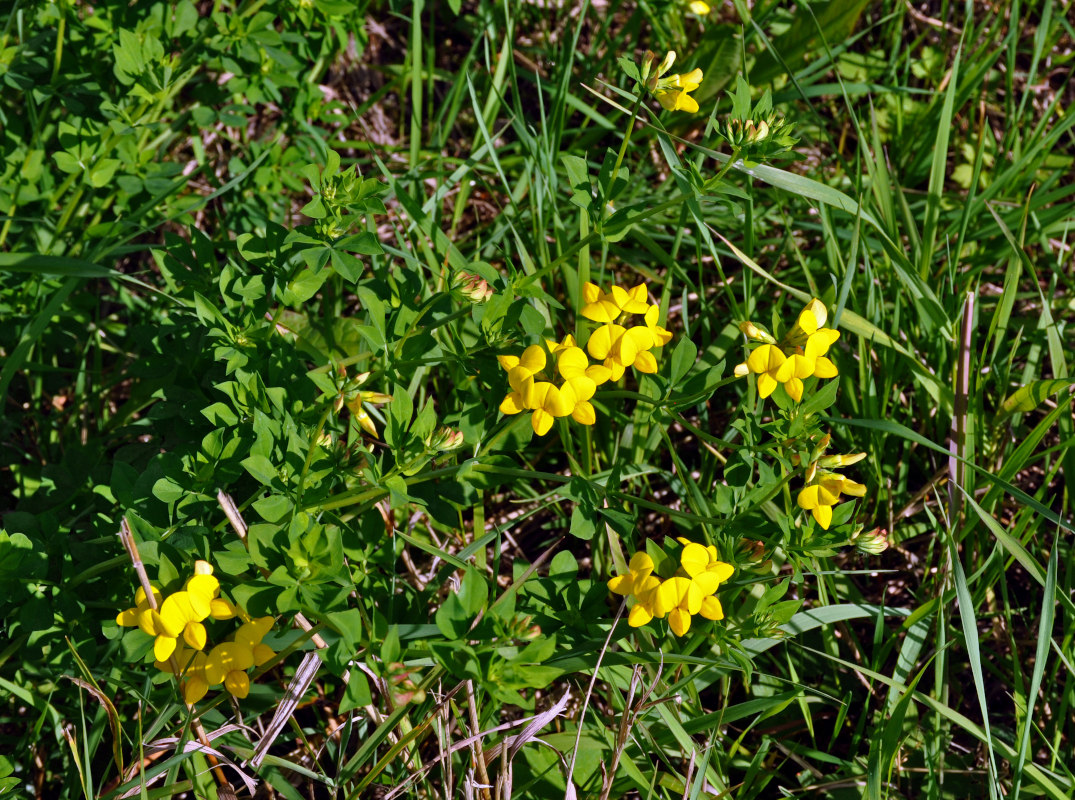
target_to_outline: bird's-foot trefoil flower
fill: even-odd
[[[771,395],[778,385],[782,384],[790,397],[796,402],[801,401],[804,387],[802,382],[809,377],[828,378],[835,377],[838,373],[836,366],[826,355],[840,335],[838,331],[823,327],[828,315],[821,301],[813,298],[802,311],[792,325],[779,340],[750,321],[740,322],[740,330],[752,340],[762,342],[744,362],[735,367],[734,374],[741,377],[751,374],[757,374],[759,397],[765,398]]]
[[[576,345],[573,337],[568,336],[560,343],[548,343],[556,361],[556,371],[562,380],[559,384],[541,378],[547,364],[546,349],[536,344],[528,347],[520,357],[505,355],[498,356],[501,366],[507,370],[511,391],[500,404],[501,412],[509,415],[530,411],[533,430],[538,435],[544,435],[550,430],[555,419],[570,416],[581,424],[592,425],[596,420],[596,413],[590,401],[599,385],[609,379],[612,371],[601,365],[591,365],[584,351]]]
[[[682,636],[690,629],[692,616],[699,615],[711,620],[721,620],[724,616],[723,608],[715,595],[721,583],[727,580],[734,571],[731,565],[720,561],[715,547],[697,544],[685,539],[678,539],[684,546],[680,556],[678,569],[674,561],[666,561],[664,569],[676,571],[664,578],[654,573],[655,565],[651,557],[643,552],[634,553],[629,566],[629,573],[611,578],[608,584],[611,591],[630,598],[633,603],[628,622],[633,627],[643,626],[655,618],[668,618],[669,626],[675,635]]]
[[[842,501],[841,495],[846,494],[860,497],[865,495],[866,490],[865,486],[837,473],[817,471],[813,474],[813,481],[799,492],[797,502],[800,508],[810,511],[816,521],[822,528],[827,530],[831,524],[833,507]]]
[[[660,579],[653,574],[654,562],[647,553],[640,551],[632,556],[627,574],[613,577],[608,582],[609,589],[616,594],[629,598],[632,602],[631,610],[628,617],[628,624],[632,627],[639,627],[646,624],[656,616],[655,608],[656,592],[661,583]]]
[[[657,99],[666,110],[679,110],[693,113],[699,110],[698,102],[688,94],[700,86],[703,76],[702,70],[697,68],[687,73],[666,75],[676,60],[676,51],[669,51],[655,70],[651,67],[656,57],[649,52],[643,62],[644,85]]]
[[[614,284],[606,294],[595,284],[587,283],[583,290],[585,305],[580,313],[586,318],[603,324],[592,332],[587,342],[587,353],[610,370],[612,380],[619,380],[627,368],[632,367],[640,372],[651,374],[657,371],[657,361],[652,351],[668,343],[673,335],[659,324],[659,306],[647,303],[648,292],[644,283],[627,290]],[[641,324],[630,324],[631,318],[639,314],[644,315]]]

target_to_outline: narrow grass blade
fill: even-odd
[[[1059,555],[1059,535],[1054,541],[1047,571],[1042,602],[1042,608],[1039,624],[1034,666],[1029,689],[1026,696],[1026,714],[1019,741],[1019,747],[1014,770],[1014,781],[1011,796],[1018,798],[1029,748],[1030,731],[1033,724],[1035,703],[1041,684],[1049,651],[1055,613],[1058,559]]]

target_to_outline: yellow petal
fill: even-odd
[[[703,71],[698,67],[693,70],[679,76],[680,80],[680,84],[685,92],[691,92],[698,88],[703,78]],[[695,104],[695,110],[697,110],[697,104]]]
[[[678,110],[685,111],[689,113],[695,113],[699,110],[699,106],[696,100],[690,96],[684,91],[679,94],[675,102],[674,110]],[[690,88],[698,88],[696,85]]]
[[[813,375],[824,379],[838,376],[838,370],[834,363],[829,358],[822,356],[815,358]]]
[[[592,398],[596,391],[596,382],[584,374],[580,374],[567,380],[565,384],[565,388],[570,388],[574,395],[576,403],[588,401]]]
[[[784,384],[785,389],[789,396],[796,402],[801,402],[803,391],[803,384],[801,380],[791,376]]]
[[[709,554],[704,545],[694,543],[690,543],[684,547],[680,557],[681,564],[684,570],[689,576],[693,577],[706,570],[709,563]]]
[[[650,351],[644,351],[637,354],[633,364],[634,368],[640,372],[648,374],[655,374],[658,370],[658,366],[655,358]]]
[[[580,313],[584,317],[593,321],[601,323],[610,323],[614,321],[619,314],[619,308],[614,304],[608,301],[600,300],[584,306]]]
[[[513,391],[517,392],[525,397],[526,393],[526,386],[534,381],[533,373],[524,366],[520,364],[509,371],[508,376],[508,382]]]
[[[650,307],[648,303],[648,291],[645,283],[639,284],[627,291],[627,298],[623,306],[623,310],[630,313],[640,313],[647,314],[648,320],[648,311]]]
[[[587,343],[587,350],[594,359],[602,360],[607,358],[612,348],[613,342],[614,327],[620,327],[607,324],[593,331]]]
[[[513,355],[497,355],[497,360],[504,369],[508,371],[519,365],[520,361],[518,357]]]
[[[631,610],[628,617],[628,623],[630,627],[639,627],[645,625],[653,619],[653,615],[650,609],[645,604],[637,603]]]
[[[602,293],[599,287],[595,284],[591,282],[586,282],[583,287],[583,301],[588,304],[597,302],[600,298]]]
[[[612,371],[603,365],[598,364],[587,367],[585,375],[594,382],[595,386],[599,386],[608,381],[612,375]]]
[[[255,666],[259,667],[266,663],[275,657],[276,653],[268,645],[260,643],[254,646],[253,653]]]
[[[227,673],[224,683],[226,690],[234,696],[240,699],[244,699],[248,696],[250,687],[249,678],[245,671],[240,671],[234,670]]]
[[[610,579],[607,584],[610,591],[618,595],[625,596],[631,594],[633,585],[633,578],[631,574],[625,575],[617,575]]]
[[[723,610],[720,601],[714,596],[707,596],[703,601],[699,614],[705,618],[716,621],[724,618]]]
[[[171,655],[175,652],[176,646],[176,638],[168,636],[161,635],[156,637],[154,644],[154,656],[156,661],[163,662],[167,661]]]
[[[118,613],[116,617],[116,623],[121,626],[127,627],[131,627],[139,625],[139,617],[140,611],[136,607],[132,607]]]
[[[811,511],[815,519],[822,528],[827,530],[831,522],[832,514],[832,507],[828,505],[819,505]]]
[[[542,436],[548,433],[552,426],[554,419],[551,415],[539,408],[533,412],[531,421],[534,432],[538,435]]]
[[[223,682],[226,675],[232,671],[244,671],[254,665],[253,654],[250,648],[234,642],[224,642],[213,648],[208,655],[205,665],[205,673],[206,679],[210,685],[215,685]]]
[[[205,574],[196,574],[187,582],[186,590],[189,594],[198,596],[191,601],[195,608],[200,610],[203,606],[208,606],[212,599],[219,594],[219,581],[211,575]],[[208,609],[206,609],[206,615],[208,615]]]
[[[688,578],[678,576],[663,581],[657,591],[655,606],[656,610],[663,614],[667,613],[687,602],[692,581]]]
[[[546,357],[545,350],[538,345],[531,345],[525,349],[520,359],[520,365],[526,368],[532,373],[536,373],[541,371],[545,368],[546,362]]]
[[[234,641],[239,644],[252,648],[257,645],[266,634],[270,631],[275,619],[270,616],[255,618],[244,624],[237,630],[234,636]]]
[[[581,348],[575,347],[570,347],[563,350],[558,356],[557,367],[562,377],[569,378],[585,374],[586,369],[590,364],[585,352]]]
[[[506,415],[511,415],[519,413],[526,410],[522,396],[517,392],[512,392],[507,395],[499,406],[499,410]]]
[[[710,6],[701,0],[693,0],[689,4],[690,11],[698,16],[705,16],[709,14],[710,10]]]
[[[797,503],[799,507],[805,510],[811,510],[818,506],[818,497],[819,487],[815,485],[808,486],[801,490],[797,497]]]
[[[845,478],[842,484],[842,492],[843,492],[849,495],[861,497],[865,495],[867,487],[864,484],[858,483],[852,480]]]
[[[576,397],[569,383],[559,388],[550,384],[541,403],[538,407],[554,417],[565,417],[571,414],[576,404]]]
[[[708,567],[708,571],[716,576],[720,582],[724,582],[730,578],[734,572],[734,567],[730,564],[718,561],[712,561]]]
[[[633,575],[638,579],[648,576],[653,570],[655,565],[651,557],[644,551],[639,551],[634,553],[629,563],[629,567]]]
[[[195,575],[212,575],[214,570],[212,565],[210,563],[203,560],[196,560],[194,570]]]
[[[572,418],[580,424],[587,425],[593,425],[596,421],[596,415],[595,410],[592,404],[586,401],[580,401],[575,407],[572,412]]]
[[[656,96],[662,107],[669,111],[676,110],[678,100],[682,92],[678,90],[665,90],[657,93]]]
[[[768,373],[763,373],[758,376],[757,384],[759,395],[762,399],[769,397],[775,389],[778,384],[776,380]]]
[[[233,618],[237,613],[235,606],[225,599],[221,598],[214,598],[211,603],[211,607],[210,616],[214,619],[220,620]]]
[[[826,354],[830,347],[839,339],[840,335],[839,331],[825,328],[821,328],[809,336],[804,349],[806,357],[811,359],[815,359]]]
[[[185,627],[183,633],[183,637],[186,643],[195,650],[200,650],[204,648],[207,640],[207,634],[204,625],[199,622],[190,622]]]
[[[780,349],[774,345],[764,344],[755,349],[748,358],[746,363],[751,372],[760,373],[775,372],[785,363],[786,357]]]
[[[714,573],[707,571],[702,571],[692,579],[694,584],[698,590],[699,602],[707,596],[711,595],[716,592],[721,582]],[[696,610],[691,613],[697,613]]]
[[[184,701],[189,705],[193,705],[200,701],[208,693],[209,685],[205,679],[201,677],[192,677],[185,680],[183,690]]]
[[[138,625],[143,632],[150,636],[157,636],[166,632],[165,626],[160,619],[159,613],[156,610],[148,609],[138,614]]]
[[[208,616],[209,606],[208,601],[204,602],[204,614],[199,613],[202,609],[201,597],[184,591],[179,591],[166,598],[160,609],[160,617],[169,636],[178,636],[182,631],[188,622],[201,620]],[[194,607],[197,602],[198,608]]]
[[[669,626],[675,635],[681,637],[687,633],[690,627],[691,621],[691,614],[681,608],[677,608],[669,611]]]

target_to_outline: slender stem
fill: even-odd
[[[602,214],[602,218],[613,198],[613,191],[618,173],[624,159],[627,147],[637,120],[637,112],[641,105],[643,98],[643,94],[639,94],[633,107],[631,112],[631,116],[619,150],[615,164],[610,177],[608,188],[609,194],[607,198],[604,198],[605,204]]]

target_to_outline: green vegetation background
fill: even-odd
[[[150,742],[191,736],[188,713],[147,657],[149,638],[114,625],[138,584],[116,534],[125,518],[154,580],[174,588],[197,557],[212,560],[228,593],[252,612],[281,615],[273,646],[290,652],[236,709],[221,700],[201,714],[209,732],[241,719],[213,742],[238,764],[251,755],[310,641],[289,620],[302,612],[323,639],[322,666],[257,773],[259,797],[559,797],[570,784],[582,797],[1070,797],[1075,791],[1075,609],[1072,598],[1075,425],[1072,414],[1075,49],[1071,2],[726,2],[699,18],[680,3],[289,0],[140,2],[16,0],[0,13],[0,616],[0,793],[16,797],[216,796],[204,753]],[[868,452],[855,475],[870,488],[831,538],[797,539],[778,497],[781,475],[751,447],[774,411],[730,372],[746,353],[736,323],[790,319],[812,295],[822,298],[842,332],[834,394],[819,405],[839,452]],[[573,329],[583,279],[648,285],[675,335],[658,374],[599,397],[598,423],[536,437],[496,412],[507,384],[494,356]],[[741,576],[722,597],[729,615],[680,641],[656,629],[629,637],[604,584],[629,551],[665,535],[715,541]],[[620,172],[608,185],[634,88],[616,61],[676,49],[678,69],[703,69],[699,114],[663,113],[648,100]],[[794,158],[724,167],[731,149],[712,132],[727,116],[738,74],[794,125]],[[853,526],[883,529],[891,546],[879,557],[846,548]],[[478,305],[459,291],[463,271],[485,279],[495,295]],[[442,425],[464,434],[458,451],[434,434]],[[363,412],[380,435],[375,441],[355,423]],[[533,731],[520,721],[552,708]]]

